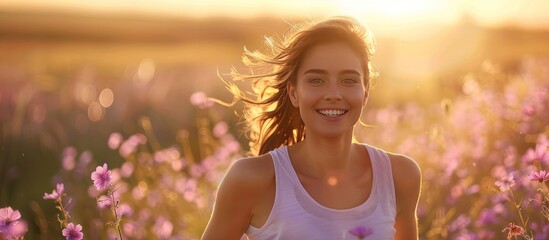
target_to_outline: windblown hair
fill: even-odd
[[[245,92],[232,83],[228,83],[228,88],[235,97],[235,101],[240,100],[244,102],[244,120],[246,135],[250,141],[250,153],[255,156],[266,153],[283,145],[291,145],[301,141],[305,138],[306,128],[297,108],[292,105],[288,95],[287,84],[296,84],[298,70],[302,60],[307,51],[312,47],[319,44],[333,42],[342,42],[347,44],[358,53],[362,60],[365,76],[363,80],[368,92],[371,80],[376,74],[370,61],[374,51],[374,39],[367,29],[354,19],[346,17],[335,17],[321,22],[311,23],[301,26],[294,26],[293,31],[281,39],[276,39],[265,37],[265,42],[270,51],[266,53],[245,49],[242,58],[245,65],[250,68],[250,73],[246,74],[240,73],[233,68],[231,75],[234,80],[252,80],[252,92]]]

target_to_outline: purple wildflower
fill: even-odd
[[[209,98],[207,96],[204,92],[195,92],[190,96],[190,100],[191,104],[200,108],[201,109],[205,109],[213,106],[214,102]]]
[[[543,141],[539,141],[533,149],[532,148],[528,149],[528,150],[523,157],[523,161],[527,163],[531,163],[535,161],[538,161],[546,163],[549,161],[549,154],[548,147]]]
[[[122,157],[127,157],[133,153],[137,150],[138,145],[147,143],[147,138],[142,134],[133,134],[135,135],[131,135],[128,139],[121,143],[121,144],[119,148],[119,152]]]
[[[465,215],[466,214],[461,214],[449,225],[448,230],[452,232],[458,232],[467,230],[467,228],[471,223],[471,218]]]
[[[532,172],[530,175],[530,180],[533,181],[538,181],[539,183],[543,183],[545,181],[549,180],[549,173],[543,170],[542,171],[536,172]]]
[[[79,158],[78,164],[76,168],[76,172],[79,177],[83,176],[88,171],[88,167],[89,163],[93,160],[93,154],[89,151],[83,151]]]
[[[128,161],[123,163],[120,169],[120,175],[123,177],[127,178],[131,176],[134,170],[134,166],[132,162],[131,162]]]
[[[506,177],[504,177],[499,180],[495,182],[495,184],[500,190],[502,192],[508,191],[509,189],[515,185],[515,181],[513,175],[509,175]]]
[[[56,189],[53,190],[51,194],[45,193],[44,194],[43,199],[49,199],[56,200],[63,196],[64,189],[64,185],[63,183],[59,183],[56,185]]]
[[[154,158],[155,162],[159,163],[166,162],[170,163],[179,159],[180,159],[180,155],[179,151],[174,148],[167,148],[169,149],[164,149],[159,151],[154,154]]]
[[[127,204],[121,204],[119,207],[117,213],[118,211],[119,216],[124,217],[124,216],[129,217],[133,214],[133,209]]]
[[[475,223],[475,226],[480,228],[481,227],[485,225],[498,223],[497,222],[498,220],[496,211],[491,209],[485,209],[481,211],[481,212]]]
[[[113,132],[115,133],[111,133],[110,137],[109,135],[108,144],[109,148],[113,150],[118,148],[121,144],[123,140],[123,136],[119,133],[117,132]]]
[[[212,131],[215,137],[221,137],[227,133],[229,128],[228,124],[226,122],[222,121],[215,124]]]
[[[0,211],[0,226],[6,226],[13,222],[14,222],[20,219],[21,217],[21,215],[19,211],[17,210],[14,211],[11,207],[7,207],[5,208],[1,208]]]
[[[7,226],[0,227],[0,239],[7,239],[5,240],[14,239],[25,239],[23,238],[26,232],[27,232],[28,226],[26,222],[22,220],[19,220],[14,222]]]
[[[153,227],[153,231],[157,237],[162,238],[160,239],[165,239],[171,236],[174,227],[172,223],[166,218],[163,216],[161,216],[157,218]]]
[[[69,223],[62,231],[62,235],[66,237],[67,240],[81,240],[83,239],[82,226],[79,224],[75,226],[73,223]]]
[[[91,179],[94,181],[94,185],[98,190],[102,190],[106,188],[110,185],[112,180],[111,175],[111,171],[107,169],[107,164],[105,163],[102,167],[100,166],[97,167],[95,173],[94,171],[91,175]]]
[[[104,195],[100,197],[97,200],[98,207],[101,209],[110,208],[112,206],[112,202],[110,197]]]
[[[355,236],[360,239],[364,239],[365,238],[373,233],[373,230],[370,228],[362,226],[358,226],[349,230],[349,233]]]
[[[17,239],[25,234],[27,230],[27,224],[24,220],[20,220],[21,216],[20,212],[16,210],[15,211],[10,207],[0,208],[0,239]]]
[[[73,147],[68,147],[64,149],[62,155],[62,165],[64,170],[69,171],[73,170],[75,166],[75,158],[77,154],[77,152],[75,148]]]

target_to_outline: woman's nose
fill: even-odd
[[[332,85],[331,87],[330,85],[325,94],[324,99],[328,101],[340,101],[342,98],[340,90],[338,87],[339,86],[334,86]]]

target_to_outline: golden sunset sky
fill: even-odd
[[[530,28],[549,28],[549,1],[544,0],[396,0],[276,0],[148,0],[4,0],[0,2],[0,10],[35,11],[76,12],[106,14],[138,14],[158,16],[206,18],[210,17],[223,16],[242,18],[252,18],[260,16],[313,18],[318,17],[337,15],[348,15],[353,16],[368,23],[368,25],[396,29],[401,25],[417,25],[454,23],[466,15],[473,17],[479,23],[487,26],[512,25]]]

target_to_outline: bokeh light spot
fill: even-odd
[[[88,110],[88,116],[91,121],[96,122],[102,120],[104,116],[104,108],[97,102],[93,102],[89,105]]]
[[[154,77],[155,71],[155,63],[151,60],[153,59],[143,59],[140,63],[137,72],[137,77],[136,81],[139,83],[144,84],[148,83]]]
[[[97,97],[97,92],[96,88],[92,85],[86,84],[87,85],[82,85],[78,86],[75,90],[75,95],[77,99],[86,104],[91,104]]]
[[[106,88],[102,90],[99,96],[99,102],[102,107],[107,108],[111,106],[113,104],[114,100],[114,94],[112,90],[108,88]]]

